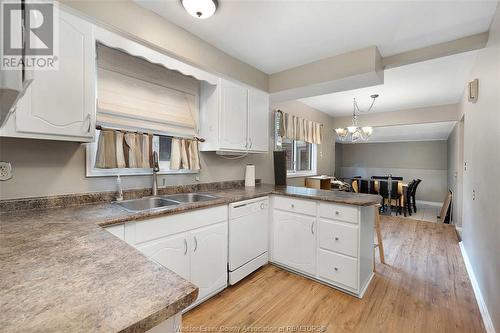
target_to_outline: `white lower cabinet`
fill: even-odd
[[[227,283],[227,248],[228,230],[227,223],[220,223],[215,225],[195,230],[191,232],[193,243],[191,258],[191,272],[190,281],[199,287],[199,294],[198,299],[202,299],[209,295],[214,291],[218,290],[225,287]]]
[[[316,239],[314,234],[315,224],[315,218],[308,216],[276,210],[273,211],[273,261],[289,266],[303,272],[311,274],[315,274],[316,266]]]
[[[361,298],[372,277],[374,228],[375,207],[371,206],[366,207],[328,203],[312,200],[293,199],[285,196],[274,196],[272,200],[273,204],[271,235],[271,261],[284,267],[340,289]]]
[[[189,234],[187,233],[182,233],[177,235],[160,239],[160,240],[148,242],[143,245],[137,246],[137,249],[144,253],[150,259],[173,271],[185,279],[190,279],[190,256],[188,244]]]
[[[140,221],[125,223],[125,240],[147,256],[148,258],[169,269],[196,285],[199,289],[199,294],[197,300],[191,307],[198,304],[227,286],[228,227],[227,218],[227,205],[213,208],[198,210]]]

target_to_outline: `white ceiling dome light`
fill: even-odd
[[[218,0],[181,0],[181,2],[186,11],[192,16],[199,19],[205,19],[211,17],[215,12],[218,6]]]

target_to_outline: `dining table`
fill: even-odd
[[[405,182],[400,180],[397,180],[398,184],[398,188],[397,190],[401,197],[400,204],[400,208],[401,206],[404,216],[406,217],[408,213],[408,207],[406,203],[407,193],[408,187],[408,183]],[[380,182],[387,182],[390,180],[386,179],[377,179],[353,177],[349,177],[344,180],[348,180],[348,181],[352,186],[352,182],[355,180],[359,181],[360,180],[364,180],[369,182],[374,180],[375,184],[375,189],[378,193],[379,189],[379,186]],[[391,205],[389,205],[389,210],[388,214],[392,213],[391,212]],[[389,197],[392,190],[389,185]]]

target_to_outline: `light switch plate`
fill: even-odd
[[[1,161],[0,164],[0,181],[4,181],[12,178],[12,168],[10,163]]]

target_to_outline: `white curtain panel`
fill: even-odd
[[[283,122],[282,120],[279,125],[284,127],[282,130],[280,127],[280,134],[283,133],[285,138],[295,140],[308,142],[314,144],[321,144],[322,140],[323,132],[322,134],[323,128],[322,124],[292,115],[282,111]]]

